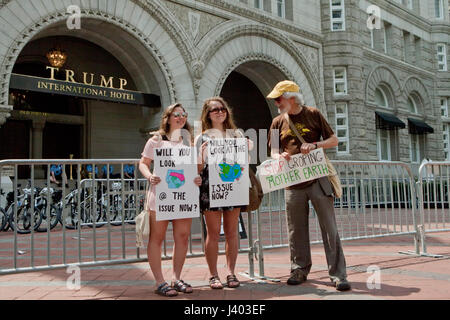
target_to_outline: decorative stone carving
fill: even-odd
[[[203,77],[203,73],[205,66],[203,62],[198,60],[196,61],[194,61],[191,66],[193,73],[193,74],[196,79],[200,79]]]
[[[180,25],[178,19],[173,19],[173,16],[168,8],[171,3],[167,1],[154,0],[150,1],[142,0],[131,0],[140,6],[152,16],[166,31],[171,37],[182,54],[185,61],[188,65],[192,61],[197,59],[195,47],[193,41],[190,40],[185,31],[190,29]],[[185,6],[184,9],[186,11]]]
[[[318,49],[301,43],[295,42],[296,46],[301,50],[306,58],[309,62],[309,64],[316,74],[319,74],[319,61],[318,57],[319,57]]]
[[[1,106],[0,104],[0,126],[1,126],[6,122],[7,118],[9,118],[11,114],[10,113],[13,109],[13,107],[8,105],[5,105]]]
[[[375,103],[375,91],[380,84],[383,83],[389,86],[391,91],[394,96],[394,100],[395,105],[391,106],[394,110],[401,102],[401,98],[403,90],[400,85],[400,82],[395,74],[386,66],[381,65],[375,68],[370,74],[367,80],[366,87],[366,101],[371,103]]]
[[[293,24],[289,22],[287,23],[281,19],[273,18],[263,13],[259,10],[250,9],[243,6],[239,6],[234,3],[238,1],[214,0],[195,0],[204,3],[208,5],[213,5],[227,11],[237,14],[242,17],[247,18],[251,20],[258,21],[261,23],[280,30],[286,31],[292,34],[307,38],[314,41],[320,42],[323,40],[321,35],[317,33],[309,32],[303,28],[297,27]]]
[[[194,61],[191,66],[192,74],[193,72],[194,92],[195,98],[197,99],[199,92],[201,84],[201,81],[205,67],[204,63],[201,61]]]
[[[226,19],[220,17],[196,10],[192,9],[187,10],[186,7],[170,1],[165,1],[165,5],[170,11],[177,19],[180,24],[185,28],[192,37],[192,39],[196,44],[211,30],[218,25],[227,21]]]
[[[230,63],[222,74],[216,86],[214,93],[216,96],[220,95],[221,90],[226,81],[228,77],[238,66],[251,61],[260,61],[268,63],[276,67],[290,80],[294,80],[294,77],[290,71],[282,64],[272,57],[259,53],[252,53],[235,59],[231,64]]]
[[[420,79],[414,76],[411,76],[405,81],[404,90],[406,96],[408,96],[410,93],[415,92],[419,95],[422,101],[422,106],[425,110],[420,110],[425,116],[429,116],[434,114],[432,106],[433,106],[430,96],[426,87]]]
[[[195,39],[197,36],[199,31],[200,21],[200,14],[192,11],[189,11],[188,15],[189,19],[189,30],[193,39]]]

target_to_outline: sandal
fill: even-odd
[[[186,283],[182,280],[177,280],[174,282],[172,282],[172,286],[174,287],[176,291],[189,294],[193,292],[192,287],[190,284]]]
[[[169,286],[167,282],[163,282],[165,283],[160,284],[155,291],[155,293],[166,297],[170,297],[177,296],[178,294],[177,290],[170,286]],[[169,293],[170,291],[174,291],[174,293]]]
[[[227,286],[230,288],[236,288],[240,286],[240,282],[234,274],[232,275],[228,275],[227,278]],[[233,285],[230,283],[234,283]]]
[[[221,282],[219,277],[217,276],[212,276],[209,280],[209,284],[211,289],[223,289],[223,286]]]

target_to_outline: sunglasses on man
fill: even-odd
[[[185,112],[173,112],[172,114],[175,118],[184,117],[182,118],[187,118],[188,116],[189,115]]]
[[[214,108],[209,111],[209,113],[217,113],[222,112],[226,113],[227,111],[228,110],[224,107],[217,107],[219,108]]]

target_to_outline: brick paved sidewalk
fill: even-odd
[[[192,284],[195,292],[189,295],[182,294],[172,299],[207,300],[252,300],[269,299],[298,300],[302,299],[323,300],[346,299],[450,299],[450,232],[427,234],[428,253],[445,255],[441,258],[421,257],[402,255],[399,251],[413,250],[413,236],[395,236],[342,242],[347,262],[349,280],[352,284],[352,292],[337,292],[331,284],[327,275],[324,251],[321,244],[312,246],[313,266],[307,282],[299,286],[289,286],[285,284],[289,274],[289,254],[287,248],[265,251],[265,275],[281,282],[267,280],[265,283],[253,282],[243,275],[248,269],[248,257],[245,253],[238,256],[237,272],[242,284],[238,289],[211,290],[208,286],[208,271],[204,258],[187,258],[182,276],[184,280]],[[102,267],[86,267],[81,269],[81,290],[71,290],[66,287],[66,282],[70,275],[65,269],[50,271],[5,275],[0,277],[0,299],[8,300],[25,299],[29,300],[106,299],[169,299],[157,295],[153,292],[155,283],[147,263],[130,264]],[[367,281],[371,274],[367,273],[368,266],[378,266],[381,270],[381,289],[368,289]],[[220,275],[223,282],[226,277],[225,256],[219,256]],[[167,280],[171,278],[171,261],[163,261],[163,268]],[[256,268],[259,261],[255,261]]]

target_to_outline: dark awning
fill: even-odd
[[[400,128],[402,129],[406,127],[406,124],[394,115],[392,114],[376,111],[376,127],[379,129],[390,130],[394,130]]]
[[[408,118],[408,122],[409,132],[411,134],[421,134],[434,133],[434,129],[426,123],[424,121],[416,119],[410,118]]]

